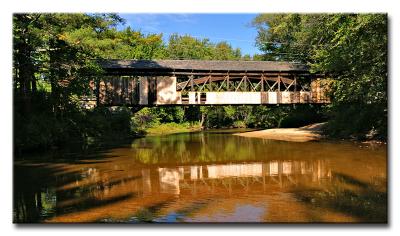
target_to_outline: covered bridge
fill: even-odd
[[[91,85],[92,90],[98,104],[113,106],[125,105],[130,106],[177,105],[226,105],[269,104],[320,103],[328,103],[329,99],[326,95],[326,85],[323,79],[323,75],[311,74],[308,67],[303,64],[288,62],[264,61],[224,61],[202,60],[104,60],[98,62],[104,71],[102,76],[92,80]]]

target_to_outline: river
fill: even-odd
[[[326,141],[300,143],[268,140],[235,136],[229,131],[210,131],[160,136],[152,136],[136,139],[129,143],[110,148],[99,148],[94,150],[57,156],[57,152],[39,157],[27,156],[22,160],[15,160],[14,169],[14,207],[13,216],[14,222],[46,222],[50,223],[73,222],[106,222],[115,223],[166,222],[273,222],[277,223],[292,222],[387,222],[387,152],[386,145],[372,145],[359,143]]]

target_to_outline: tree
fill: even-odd
[[[38,61],[34,59],[39,57],[36,49],[42,44],[41,38],[38,34],[37,30],[40,26],[39,18],[42,16],[39,14],[17,14],[13,16],[13,53],[14,83],[13,83],[15,90],[22,98],[25,102],[23,108],[25,113],[28,112],[30,105],[30,97],[32,92],[36,92],[36,81],[35,74],[38,70]]]
[[[213,59],[218,60],[239,60],[241,57],[241,52],[239,48],[235,49],[233,49],[231,45],[226,42],[220,42],[215,45],[215,46]]]
[[[89,113],[83,112],[78,107],[74,98],[83,94],[88,85],[87,73],[93,74],[98,71],[92,51],[81,47],[79,41],[71,41],[67,36],[84,28],[90,30],[94,36],[102,34],[122,21],[116,14],[13,14],[13,35],[14,39],[13,56],[13,65],[14,75],[13,79],[14,99],[14,144],[18,150],[24,149],[46,147],[60,143],[73,138],[84,138],[90,133],[102,131],[87,121]],[[40,87],[47,88],[43,91],[39,91]],[[46,86],[38,86],[45,83]]]
[[[94,32],[91,27],[84,27],[80,29],[69,33],[66,36],[67,41],[71,43],[78,43],[83,49],[92,51],[95,57],[105,59],[149,59],[162,58],[164,57],[165,47],[162,38],[162,34],[154,34],[144,35],[139,31],[135,31],[128,27],[123,30],[118,31],[116,28],[110,28],[106,29],[100,33]]]
[[[40,79],[44,80],[50,83],[51,87],[51,95],[54,110],[60,110],[69,100],[68,96],[81,92],[87,81],[80,81],[85,77],[81,76],[95,67],[92,56],[92,52],[80,46],[79,41],[70,41],[67,35],[82,31],[81,29],[89,29],[94,34],[100,34],[105,31],[110,27],[122,21],[116,14],[97,14],[93,15],[83,14],[14,14],[14,55],[15,81],[14,86],[24,97],[28,94],[33,95],[36,91],[36,81]]]
[[[195,38],[188,35],[182,36],[177,35],[179,34],[174,34],[170,36],[167,48],[167,57],[173,59],[213,59],[213,45],[208,39],[204,39],[200,40]]]
[[[332,90],[333,103],[329,108],[329,113],[332,118],[330,125],[330,133],[340,136],[352,136],[364,138],[367,133],[376,133],[376,137],[386,137],[387,115],[387,15],[383,14],[261,14],[254,19],[253,24],[258,30],[257,45],[264,54],[264,59],[298,61],[309,64],[313,72],[324,73],[335,80]],[[356,118],[348,120],[349,113]]]

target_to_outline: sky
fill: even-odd
[[[255,45],[255,39],[257,35],[257,30],[249,24],[257,14],[118,14],[126,20],[126,24],[123,26],[119,26],[119,30],[130,25],[133,30],[140,30],[144,33],[164,33],[164,41],[168,41],[169,36],[174,33],[182,35],[188,34],[194,37],[203,38],[207,38],[214,43],[222,41],[227,41],[234,48],[240,48],[243,55],[248,54],[253,55],[260,52]]]

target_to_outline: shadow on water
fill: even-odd
[[[95,195],[96,192],[105,190],[138,178],[137,176],[107,181],[101,180],[88,183],[81,183],[89,176],[84,173],[93,169],[89,168],[79,168],[79,166],[97,165],[102,165],[109,164],[114,156],[106,154],[110,153],[107,147],[98,148],[90,150],[85,150],[80,153],[75,151],[68,153],[60,153],[57,159],[57,153],[51,153],[43,156],[34,156],[30,158],[34,161],[28,161],[23,158],[15,160],[14,167],[14,175],[13,179],[14,183],[13,220],[14,223],[30,223],[41,222],[52,217],[96,208],[116,203],[130,198],[135,197],[135,193],[127,193],[105,199],[98,199]],[[78,166],[78,169],[70,170],[67,167],[71,165]],[[64,189],[63,186],[71,186],[75,186]]]
[[[145,208],[140,209],[132,218],[128,220],[128,222],[133,223],[138,223],[142,222],[149,223],[155,222],[153,221],[160,215],[158,215],[160,210],[170,204],[170,202],[168,202],[164,201],[164,202],[154,204]]]
[[[294,191],[297,199],[312,207],[317,207],[334,211],[356,217],[362,222],[375,223],[387,223],[387,191],[380,186],[386,185],[386,179],[377,180],[379,183],[374,184],[361,181],[347,175],[339,173],[332,173],[332,180],[335,184],[326,189],[311,189]]]
[[[17,160],[14,165],[14,222],[19,223],[52,222],[83,222],[116,223],[209,221],[294,222],[387,222],[386,161],[386,153],[384,148],[369,148],[347,143],[319,142],[297,143],[246,138],[235,136],[222,132],[201,132],[162,136],[153,136],[134,140],[131,144],[97,149],[83,152],[63,153],[61,158],[39,158],[35,161]]]
[[[171,204],[171,202],[164,202],[156,204],[146,208],[141,209],[131,218],[126,222],[131,223],[144,223],[142,222],[149,223],[179,223],[184,222],[184,219],[190,216],[194,213],[202,209],[206,208],[208,204],[213,200],[212,199],[194,202],[189,205],[176,210],[171,212],[166,215],[161,215],[160,210],[164,207]]]

